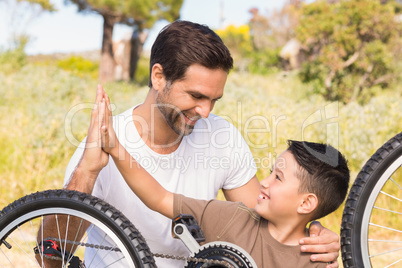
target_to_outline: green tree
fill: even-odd
[[[164,19],[168,21],[172,21],[179,18],[179,12],[183,2],[183,0],[104,0],[69,0],[77,5],[80,11],[93,11],[101,15],[104,19],[103,30],[103,38],[101,52],[101,58],[99,75],[100,81],[112,81],[114,77],[114,59],[112,45],[112,38],[114,25],[117,23],[135,27],[137,31],[141,32],[152,27],[156,20]]]
[[[265,74],[277,71],[277,67],[279,64],[279,52],[278,48],[271,48],[271,46],[263,47],[257,50],[254,45],[250,33],[250,29],[249,25],[242,25],[238,26],[230,25],[223,29],[215,31],[222,39],[231,52],[234,59],[235,67],[236,71],[246,71],[253,73]]]
[[[296,36],[303,46],[308,57],[308,61],[303,64],[300,74],[303,82],[313,82],[317,91],[321,93],[329,100],[340,100],[345,102],[356,100],[367,89],[387,86],[395,76],[395,59],[398,55],[393,54],[395,45],[399,38],[400,23],[397,19],[395,12],[395,5],[389,2],[384,4],[379,0],[342,0],[330,5],[327,1],[319,1],[303,6],[300,23],[296,30]]]

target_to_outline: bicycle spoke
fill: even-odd
[[[76,233],[73,241],[77,241],[78,236],[81,230],[82,225],[83,221],[83,219],[81,219]],[[75,256],[77,251],[80,247],[81,246],[77,246],[74,250],[74,253],[73,250],[71,250],[71,254],[72,253],[67,262],[69,263],[73,257],[74,256]],[[73,245],[72,249],[75,247]]]
[[[12,266],[13,267],[15,267],[11,261],[1,248],[0,249],[0,250],[9,262]]]
[[[91,261],[88,267],[91,267],[91,265],[95,258],[99,250],[99,248],[97,248],[96,252],[93,256]],[[102,242],[101,240],[100,245],[103,245],[103,243],[105,240],[107,235],[105,234],[103,237]]]
[[[106,266],[104,266],[106,267],[104,268],[109,267],[114,264],[118,262],[119,262],[124,259],[124,256],[122,257],[119,259],[118,259],[115,261]]]
[[[59,224],[58,218],[58,214],[55,214],[56,226],[57,227],[58,239],[61,241],[60,229]],[[62,268],[65,268],[64,261],[63,257],[62,259],[61,257],[62,261]],[[43,232],[42,233],[43,235]]]
[[[113,252],[113,251],[118,247],[114,246],[110,248],[107,253],[103,255],[102,259],[100,260],[99,261],[97,265],[94,267],[98,267],[99,263],[102,263],[107,256],[109,256],[109,254]]]
[[[400,259],[396,261],[385,267],[383,268],[387,268],[392,266],[400,262],[401,260],[402,262],[402,259]]]
[[[18,246],[18,249],[19,247],[24,254],[25,252],[26,257],[27,255],[29,259],[32,260],[33,260],[34,264],[36,262],[39,266],[39,264],[36,260],[36,259],[31,256],[21,247],[19,243],[15,241],[12,237],[9,236],[9,237],[14,243],[14,244]]]
[[[402,233],[402,231],[400,230],[395,229],[384,226],[382,226],[377,224],[371,223],[368,224],[371,226],[373,226],[385,229],[396,232],[401,233]]]
[[[40,253],[41,259],[41,265],[43,268],[44,263],[44,259],[43,252],[42,250],[39,250],[39,255]],[[43,216],[41,216],[41,241],[43,241]],[[31,226],[34,234],[33,224],[31,224]],[[38,250],[40,246],[39,247],[39,243],[37,240],[37,244],[38,248]]]
[[[402,201],[402,200],[391,195],[382,191],[379,192],[390,197],[400,202]]]
[[[63,254],[62,253],[63,259],[65,258],[65,254],[67,245],[68,233],[69,225],[70,215],[68,215],[67,218],[66,228],[65,237],[64,250],[62,250]],[[66,261],[66,265],[70,262]],[[62,244],[61,242],[60,244]],[[70,251],[72,251],[71,249]]]
[[[373,208],[384,211],[390,212],[396,214],[402,215],[402,213],[400,212],[395,211],[383,208],[382,208],[375,206]]]
[[[26,244],[26,246],[29,250],[30,247],[27,240],[25,238],[24,240]],[[40,267],[40,265],[38,261],[38,260],[35,259],[37,258],[33,257],[34,261],[36,262],[39,267]],[[23,236],[23,235],[20,229],[20,226],[17,227],[21,235],[22,238]],[[33,248],[31,248],[30,251],[33,255],[33,256],[35,256]],[[30,221],[31,227],[32,225],[32,221]],[[33,235],[35,235],[34,232]]]
[[[401,191],[402,189],[402,187],[392,178],[390,178],[390,182],[391,180]],[[400,166],[401,168],[402,166],[402,165]]]
[[[402,246],[401,248],[399,248],[383,252],[373,255],[368,256],[371,258],[372,258],[382,255],[387,254],[401,250],[402,250]]]
[[[0,268],[5,268],[5,266],[3,266],[0,262]],[[1,252],[1,248],[0,250]]]
[[[3,242],[0,247],[0,268],[33,267],[43,267],[45,263],[53,267],[67,267],[74,262],[89,264],[89,266],[99,268],[107,267],[152,268],[156,267],[151,253],[146,245],[143,238],[136,228],[129,222],[127,218],[114,208],[100,199],[81,193],[65,190],[51,190],[43,192],[38,192],[22,198],[6,207],[1,211],[0,222],[0,236]],[[132,244],[140,244],[145,247],[137,248]],[[54,240],[55,245],[43,240]]]
[[[363,267],[367,268],[390,267],[401,267],[402,217],[402,132],[393,137],[377,150],[365,164],[359,173],[351,189],[345,205],[342,221],[341,239],[342,251],[349,254],[343,256],[344,267]]]
[[[372,239],[368,239],[368,242],[379,242],[394,243],[402,243],[402,241],[388,240],[384,240]]]

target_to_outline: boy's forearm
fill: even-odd
[[[117,167],[128,185],[132,190],[142,201],[149,208],[160,213],[169,218],[173,218],[173,194],[165,189],[131,156],[121,144],[118,144],[115,149],[110,152],[113,159]]]

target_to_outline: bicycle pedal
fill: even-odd
[[[173,227],[179,223],[185,225],[192,236],[198,243],[203,242],[205,241],[205,237],[201,229],[201,228],[196,220],[193,216],[194,215],[186,214],[181,214],[179,215],[173,219]]]
[[[200,227],[197,222],[192,215],[184,214],[180,214],[179,216],[173,219],[173,233],[175,238],[179,238],[190,251],[191,252],[197,252],[200,247],[199,242],[205,241],[204,235]]]

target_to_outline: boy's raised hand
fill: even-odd
[[[143,202],[147,206],[151,209],[160,213],[169,218],[173,218],[173,194],[165,189],[140,165],[136,161],[119,142],[113,127],[113,120],[110,105],[110,100],[107,94],[103,92],[103,97],[99,103],[99,110],[97,118],[100,126],[96,129],[92,129],[92,131],[101,136],[101,142],[102,150],[111,156],[112,156],[114,162],[128,185],[133,191]]]

